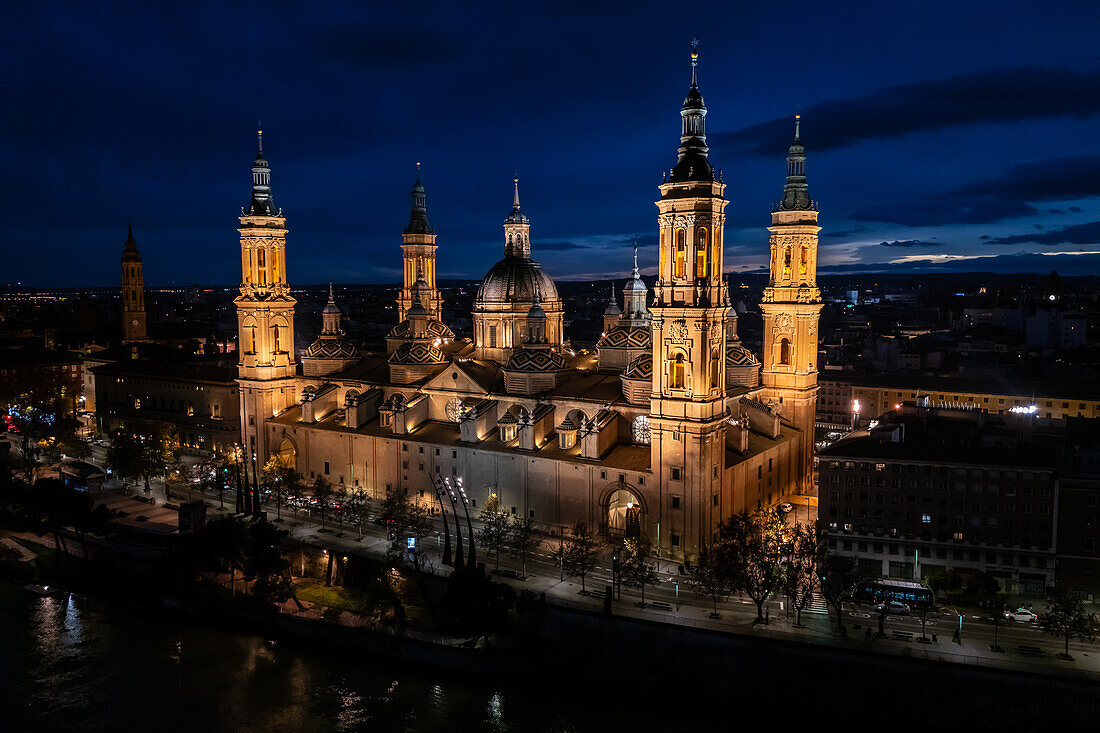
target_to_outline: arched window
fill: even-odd
[[[789,276],[791,273],[791,269],[792,255],[790,246],[784,247],[784,275]]]
[[[697,231],[696,254],[696,278],[707,278],[707,261],[708,233],[706,227],[700,227]]]
[[[679,352],[669,357],[668,371],[669,389],[683,389],[685,385],[686,362],[683,354]]]
[[[779,349],[779,364],[784,365],[789,365],[791,362],[790,347],[790,342],[786,337],[780,340]]]
[[[685,277],[686,243],[686,232],[683,228],[676,231],[676,243],[673,278],[681,278]]]
[[[722,367],[718,349],[714,349],[711,354],[710,377],[710,385],[712,388],[716,388],[720,386],[720,370]]]
[[[267,284],[266,262],[266,251],[263,249],[259,249],[257,253],[257,264],[259,279],[259,283],[262,287]]]
[[[273,337],[273,354],[281,354],[281,341],[280,336],[281,326],[277,324],[272,325]]]
[[[803,246],[804,247],[800,247],[800,265],[799,270],[801,275],[805,275],[807,273],[808,259],[808,253],[807,248]]]
[[[712,267],[713,271],[712,276],[719,279],[722,275],[720,268],[722,245],[722,233],[720,228],[717,228],[713,235],[713,247],[714,251],[712,259]]]

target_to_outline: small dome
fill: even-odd
[[[530,320],[537,319],[546,320],[547,315],[539,302],[535,302],[528,311],[527,318]]]
[[[624,292],[633,292],[648,293],[647,288],[644,282],[639,278],[631,278],[623,288]]]
[[[759,366],[760,362],[756,355],[740,344],[734,344],[727,347],[726,356],[726,367],[732,367]]]
[[[651,380],[653,372],[652,354],[647,353],[635,357],[628,365],[623,375],[623,379],[634,380]]]
[[[309,346],[306,352],[306,357],[324,359],[354,359],[359,357],[358,349],[347,339],[342,337],[330,338],[323,337],[316,340]]]
[[[417,342],[401,344],[389,357],[388,363],[400,365],[425,365],[442,364],[446,361],[443,353],[437,348],[428,344]]]
[[[537,294],[541,302],[558,301],[558,293],[552,279],[542,271],[540,265],[529,258],[510,255],[495,264],[484,277],[477,292],[476,303],[534,303]]]
[[[536,372],[561,371],[567,368],[566,360],[561,354],[547,349],[521,349],[514,352],[504,368],[505,371],[518,372]]]
[[[454,335],[450,328],[440,321],[430,320],[427,325],[426,333],[427,337],[432,338],[453,339]],[[397,324],[388,334],[386,338],[391,339],[405,339],[409,337],[411,332],[411,326],[410,321],[406,319]]]
[[[617,326],[601,338],[596,348],[642,348],[649,349],[653,345],[650,330],[647,326]]]

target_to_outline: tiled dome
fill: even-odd
[[[623,375],[623,379],[636,380],[651,380],[653,372],[652,354],[647,353],[638,356],[633,359],[627,367]]]
[[[403,365],[422,365],[441,364],[445,362],[445,357],[439,349],[429,344],[418,342],[401,344],[388,358],[388,363]]]
[[[454,335],[450,328],[440,321],[430,320],[427,325],[427,338],[434,338],[453,339]],[[386,338],[393,339],[403,339],[408,338],[411,332],[411,326],[410,321],[406,319],[397,324],[388,334]]]
[[[567,368],[565,358],[559,353],[545,349],[522,349],[514,352],[504,368],[505,371],[518,372],[534,372],[561,371]]]
[[[617,326],[601,338],[598,344],[598,348],[643,348],[647,349],[651,348],[652,342],[650,329],[645,326]]]
[[[757,356],[740,344],[734,344],[727,347],[726,358],[726,367],[735,367],[759,366],[760,362]]]

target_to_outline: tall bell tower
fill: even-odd
[[[417,162],[417,179],[412,191],[412,205],[409,223],[403,233],[401,246],[403,257],[404,280],[402,289],[397,299],[399,323],[407,319],[409,310],[416,300],[413,287],[421,276],[430,289],[426,306],[431,320],[441,321],[441,300],[436,281],[436,235],[427,218],[425,188],[420,179],[420,164]]]
[[[131,224],[128,231],[121,260],[122,279],[121,277],[123,308],[123,342],[144,341],[147,337],[147,320],[144,300],[143,263],[134,238]]]
[[[775,407],[783,420],[800,430],[800,455],[799,490],[806,493],[812,489],[811,473],[817,393],[818,325],[822,302],[817,282],[818,222],[817,203],[809,198],[805,172],[806,152],[800,138],[800,116],[796,114],[794,139],[789,148],[783,199],[777,203],[771,215],[770,238],[770,280],[761,302],[764,320],[764,343],[762,379],[765,399]]]
[[[258,131],[259,149],[252,166],[252,197],[239,219],[242,273],[239,296],[235,298],[238,317],[238,368],[242,416],[242,438],[251,458],[261,464],[265,458],[263,422],[296,402],[294,383],[296,360],[294,349],[294,309],[297,302],[290,294],[286,276],[285,219],[274,204],[270,187],[270,169],[262,151],[262,131]]]
[[[651,469],[659,478],[660,493],[657,515],[656,540],[663,555],[680,558],[698,553],[701,544],[708,542],[712,529],[708,509],[721,486],[725,452],[725,368],[727,301],[723,273],[724,187],[708,160],[704,121],[707,111],[697,83],[698,54],[693,41],[691,86],[681,109],[682,133],[677,162],[659,188],[659,269],[652,312],[653,376],[651,403]],[[676,512],[668,512],[671,497],[680,497]]]

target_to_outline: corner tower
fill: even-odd
[[[711,497],[719,492],[724,469],[725,445],[725,328],[728,308],[723,275],[724,186],[709,162],[705,131],[706,107],[697,82],[698,53],[691,53],[692,83],[681,110],[682,132],[677,162],[659,188],[659,269],[652,315],[651,469],[663,494],[679,496],[684,510],[668,513],[669,497],[660,495],[651,505],[661,514],[646,520],[658,522],[650,531],[666,556],[681,557],[695,555],[712,532]]]
[[[771,215],[770,238],[770,282],[763,294],[761,305],[764,319],[764,341],[762,378],[765,400],[775,406],[782,419],[800,430],[800,491],[809,492],[817,394],[818,326],[822,302],[817,284],[818,218],[817,203],[809,198],[805,172],[806,152],[800,138],[800,116],[796,114],[794,139],[789,148],[787,159],[787,174],[782,200],[777,203]]]
[[[274,203],[270,187],[270,169],[262,151],[262,130],[258,134],[259,149],[252,166],[252,193],[250,201],[239,217],[242,273],[239,296],[235,298],[238,317],[238,367],[244,444],[250,448],[252,457],[261,463],[265,456],[263,422],[296,402],[294,383],[296,360],[294,349],[294,312],[296,301],[290,294],[286,271],[286,234],[285,219]]]
[[[121,293],[123,304],[122,314],[123,322],[123,342],[142,341],[147,338],[147,319],[144,301],[143,268],[142,260],[130,224],[121,260]]]
[[[404,274],[403,287],[397,301],[399,323],[407,319],[409,311],[416,299],[413,289],[421,273],[430,290],[426,305],[430,319],[436,321],[441,321],[441,301],[436,282],[436,235],[427,218],[425,189],[420,179],[420,164],[417,162],[417,179],[412,191],[412,206],[409,222],[402,235],[403,270]]]

